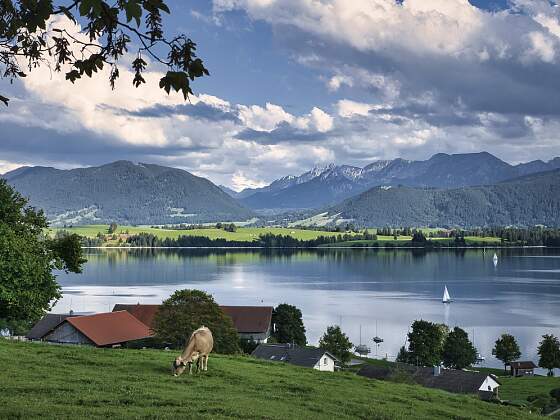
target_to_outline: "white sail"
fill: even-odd
[[[496,253],[494,253],[493,259],[496,263],[498,261],[498,257]]]
[[[447,303],[451,302],[451,300],[447,287],[445,286],[444,292],[442,300],[443,303]]]

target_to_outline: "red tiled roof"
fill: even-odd
[[[113,309],[113,312],[118,311],[127,311],[136,318],[149,327],[153,329],[154,318],[158,311],[161,305],[153,304],[116,304]]]
[[[220,306],[224,313],[232,318],[233,324],[239,333],[264,333],[270,329],[273,308],[264,306]],[[112,311],[118,311],[122,310],[127,311],[149,327],[153,327],[153,321],[156,314],[159,309],[160,305],[126,304],[116,304]]]
[[[146,338],[152,335],[150,328],[126,311],[115,311],[117,312],[103,313],[93,315],[67,318],[65,322],[69,323],[87,337],[98,346],[103,346],[115,344]]]
[[[220,306],[224,313],[232,318],[235,327],[239,333],[264,333],[270,329],[273,308],[264,306]]]

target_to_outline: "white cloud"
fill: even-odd
[[[548,36],[540,32],[532,32],[528,34],[531,44],[531,48],[527,50],[527,57],[536,57],[543,61],[543,62],[550,63],[554,62],[555,56],[555,50],[554,41]]]
[[[237,170],[233,175],[231,183],[232,187],[235,191],[240,191],[246,188],[258,188],[266,186],[266,182],[265,182],[249,178],[243,171]]]
[[[338,111],[338,115],[344,118],[349,118],[355,115],[363,116],[367,116],[370,110],[374,109],[375,107],[374,105],[365,103],[358,102],[347,99],[339,100],[337,104]]]
[[[26,166],[25,164],[9,162],[8,161],[0,160],[0,174],[4,174],[13,170],[17,169],[17,168],[22,166]]]

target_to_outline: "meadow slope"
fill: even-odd
[[[170,364],[176,352],[149,350],[97,349],[85,347],[11,342],[0,339],[0,364],[2,368],[0,387],[0,418],[174,418],[208,418],[283,419],[287,418],[438,419],[523,419],[538,418],[516,408],[483,402],[472,396],[462,396],[410,385],[375,381],[359,377],[351,373],[328,373],[277,363],[260,361],[247,357],[210,356],[209,371],[204,374],[175,378],[170,375]]]

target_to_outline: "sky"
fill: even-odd
[[[553,0],[183,0],[167,0],[172,12],[164,21],[167,35],[185,33],[198,44],[198,51],[211,75],[194,82],[195,95],[186,103],[179,94],[168,95],[157,87],[163,68],[149,62],[146,85],[134,89],[128,56],[120,62],[121,77],[114,92],[109,88],[107,73],[71,84],[44,66],[14,84],[0,78],[0,93],[11,98],[10,107],[0,109],[0,174],[26,164],[69,168],[104,164],[120,159],[178,167],[237,190],[261,186],[287,174],[301,174],[314,166],[332,163],[364,166],[378,159],[426,159],[436,153],[463,153],[487,151],[512,164],[560,156],[560,6]],[[50,25],[78,33],[80,28],[62,18],[55,18]]]

